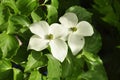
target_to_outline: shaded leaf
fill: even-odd
[[[18,48],[19,48],[19,44],[17,38],[16,40],[15,36],[6,34],[7,33],[3,33],[1,34],[0,35],[0,48],[2,52],[3,58],[5,57],[9,58],[13,57],[16,53]]]
[[[85,38],[85,45],[83,49],[87,51],[92,53],[97,54],[101,48],[102,44],[102,42],[100,34],[95,30],[94,29],[94,34],[92,36],[88,37]]]
[[[108,80],[106,74],[106,73],[104,69],[102,61],[98,56],[94,55],[91,53],[84,51],[83,50],[83,55],[86,62],[87,62],[88,70],[87,72],[83,72],[78,78],[78,80],[80,79],[91,80]]]
[[[23,29],[24,27],[28,27],[30,25],[30,21],[24,16],[23,15],[19,16],[14,15],[10,16],[8,23],[7,32],[9,34],[15,34],[19,32],[19,30]]]
[[[49,80],[55,80],[53,79],[57,80],[60,80],[61,73],[62,69],[61,71],[61,65],[59,61],[55,59],[52,55],[48,54],[47,53],[48,61],[48,66],[47,67],[48,71],[48,75],[47,76]]]
[[[66,65],[66,61],[62,64],[64,64],[63,67],[65,68],[62,69],[64,73],[63,74],[65,75],[61,76],[64,78],[62,79],[69,80],[81,80],[76,78],[80,77],[78,76],[81,75],[82,71],[83,73],[84,67],[84,60],[81,54],[80,54],[76,56],[71,55],[72,53],[71,54],[69,53],[66,59],[68,62]],[[67,66],[67,64],[68,64],[68,65]]]
[[[119,24],[120,26],[119,19],[120,21],[119,9],[120,5],[119,7],[120,3],[120,2],[119,2],[116,0],[113,1],[109,0],[94,0],[95,4],[94,6],[93,4],[94,9],[99,12],[96,13],[99,13],[103,15],[104,16],[100,16],[101,19],[106,22],[115,27],[120,31],[120,29]]]
[[[16,4],[15,0],[2,0],[2,2],[1,3],[6,6],[8,6],[13,9],[15,13],[19,13],[19,11],[16,5]]]
[[[28,53],[27,49],[25,45],[22,45],[18,50],[16,54],[12,59],[13,61],[20,64],[21,63],[25,61],[27,61]]]
[[[21,0],[17,0],[16,4],[18,8],[22,15],[30,15],[31,12],[37,7],[38,3],[38,1],[36,0],[23,0],[25,1]]]
[[[74,58],[73,55],[69,54],[68,54],[66,58],[62,64],[62,76],[63,78],[71,76],[73,73],[73,67],[75,67],[73,61],[72,57],[73,58]]]
[[[8,26],[8,21],[11,13],[10,12],[9,8],[7,8],[0,6],[1,11],[0,12],[1,19],[0,23],[1,21],[0,28],[1,33],[2,32],[7,30]],[[2,9],[1,10],[1,8],[2,8]]]
[[[28,27],[30,25],[30,21],[28,20],[29,19],[22,15],[18,16],[14,15],[10,17],[10,21],[15,24],[19,24],[23,26],[23,27],[26,26]]]

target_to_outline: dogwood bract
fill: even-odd
[[[62,25],[66,30],[67,32],[66,36],[68,37],[68,44],[73,54],[74,55],[75,55],[83,48],[85,43],[84,36],[92,36],[92,35],[94,32],[92,27],[91,24],[90,24],[86,21],[84,21],[78,22],[78,19],[75,13],[73,13],[69,12],[65,14],[61,17],[60,18],[59,20]]]
[[[67,56],[67,52],[68,48],[66,42],[61,39],[64,34],[65,31],[64,30],[59,24],[55,23],[49,26],[49,24],[45,21],[39,21],[41,22],[37,22],[30,25],[30,28],[31,32],[35,34],[36,35],[33,35],[30,39],[28,46],[28,49],[33,49],[37,51],[40,51],[48,47],[49,46],[50,46],[52,55],[57,59],[62,62],[63,62],[66,56]]]

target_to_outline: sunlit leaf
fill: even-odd
[[[14,76],[13,80],[23,80],[23,74],[19,69],[13,68],[13,78]]]
[[[51,5],[55,7],[57,10],[59,5],[59,4],[58,0],[51,0]]]
[[[1,15],[0,20],[0,25],[4,22],[4,18],[3,11],[3,5],[0,4],[0,17]]]
[[[19,45],[18,41],[15,36],[6,34],[7,33],[3,33],[1,34],[0,35],[0,48],[2,52],[4,58],[5,57],[10,58],[16,54],[18,47],[19,49]]]
[[[46,5],[47,9],[47,13],[48,11],[47,15],[48,23],[50,24],[57,21],[58,15],[57,9],[53,6],[51,5]]]
[[[9,80],[11,80],[9,76],[13,76],[11,74],[12,65],[9,60],[5,59],[1,59],[3,60],[0,60],[0,80],[7,80],[5,79],[9,78]]]
[[[17,26],[19,25],[15,26],[15,24],[10,21],[9,21],[7,25],[7,34],[14,34],[18,32],[21,27],[22,26]]]
[[[55,59],[52,55],[48,54],[47,55],[48,59],[48,63],[47,70],[48,68],[48,73],[47,77],[51,80],[60,80],[61,72],[61,65],[59,61]]]
[[[0,72],[8,70],[12,68],[12,65],[9,60],[5,59],[1,60],[0,61]]]
[[[29,80],[43,80],[41,74],[40,75],[39,71],[35,70],[36,71],[32,71],[30,75]]]
[[[41,20],[41,18],[38,14],[37,16],[37,13],[33,12],[32,11],[31,16],[33,20],[33,22],[37,22]]]

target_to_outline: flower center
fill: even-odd
[[[77,28],[75,27],[73,27],[69,29],[73,32],[76,32],[77,30]]]
[[[53,35],[54,34],[48,34],[47,36],[46,34],[46,39],[51,40],[54,38]]]

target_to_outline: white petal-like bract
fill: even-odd
[[[77,29],[76,33],[83,36],[92,36],[94,32],[91,24],[90,24],[86,21],[82,21],[77,24]]]
[[[55,24],[51,24],[50,27],[50,32],[49,30],[50,34],[53,34],[55,38],[60,38],[64,37],[67,33],[65,28],[63,27],[61,27],[63,26],[57,23],[53,23]]]
[[[76,24],[77,26],[78,20],[77,16],[73,13],[69,12],[65,14],[61,17],[60,18],[59,20],[60,22],[63,26],[68,28],[75,27]]]
[[[49,32],[49,26],[47,22],[45,21],[39,21],[41,22],[36,22],[30,25],[30,28],[31,32],[35,34],[40,36],[41,37],[42,37],[48,34]]]
[[[38,51],[40,51],[48,47],[48,41],[43,39],[36,35],[33,35],[30,39],[28,46],[28,49],[32,49]]]
[[[55,39],[51,41],[50,40],[50,45],[52,54],[55,58],[62,62],[63,62],[67,55],[68,48],[67,45],[63,40],[59,39]]]
[[[74,34],[71,34],[68,38],[68,44],[73,54],[74,55],[75,55],[80,52],[83,47],[84,47],[85,41],[83,37],[83,36],[78,35]]]

